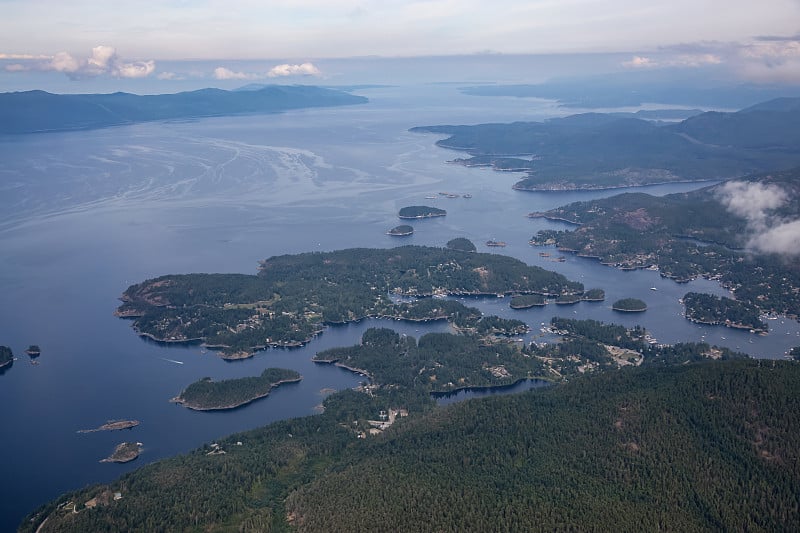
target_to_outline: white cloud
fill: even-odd
[[[123,78],[140,78],[147,77],[155,71],[155,63],[152,59],[148,61],[146,61],[131,63],[120,63],[115,66],[114,75]]]
[[[746,219],[748,224],[748,248],[769,253],[775,253],[792,256],[800,255],[800,220],[791,221],[783,220],[773,214],[774,210],[786,204],[790,200],[787,192],[777,185],[737,181],[729,181],[717,189],[717,197],[729,212]]]
[[[79,71],[81,67],[81,62],[66,52],[59,52],[47,63],[41,65],[41,70],[53,70],[58,72],[71,73],[75,73]]]
[[[657,66],[657,63],[648,57],[642,56],[634,56],[631,60],[623,62],[622,65],[626,67],[633,68],[648,68],[652,67]]]
[[[299,64],[282,64],[274,67],[266,74],[270,77],[304,76],[321,76],[321,71],[316,66],[309,62]]]
[[[737,69],[741,76],[752,81],[764,83],[800,83],[800,40],[798,36],[783,38],[763,38],[741,47],[738,51]]]
[[[635,56],[630,60],[623,62],[622,65],[629,68],[650,68],[673,67],[698,67],[721,64],[724,60],[719,55],[708,53],[698,53],[696,54],[681,54],[667,57],[657,60],[644,56]]]
[[[789,222],[785,222],[770,228],[750,240],[750,246],[764,252],[771,253],[775,253],[792,256],[800,255],[800,220]]]
[[[214,69],[213,75],[216,80],[253,80],[265,77],[254,73],[236,72],[223,67],[218,67]]]
[[[782,188],[776,185],[739,181],[729,181],[720,186],[717,192],[718,197],[728,211],[745,219],[759,230],[764,228],[770,210],[773,210],[785,204],[787,200],[787,194]]]
[[[166,72],[160,72],[156,77],[157,79],[162,80],[182,80],[185,78],[181,76],[174,72],[164,71]]]
[[[320,76],[321,72],[314,64],[307,62],[300,64],[281,64],[273,67],[265,73],[234,71],[224,67],[218,67],[214,69],[213,74],[214,78],[218,80],[255,80],[267,78],[298,76]]]
[[[93,48],[90,56],[84,59],[79,59],[66,52],[59,52],[52,56],[38,56],[27,54],[18,54],[13,57],[20,59],[28,59],[35,60],[28,64],[22,64],[6,65],[5,70],[12,72],[18,72],[28,70],[50,71],[61,72],[73,79],[89,78],[105,75],[120,78],[138,78],[147,77],[155,71],[155,61],[151,60],[147,61],[125,62],[120,59],[113,47],[100,45]],[[8,54],[3,54],[1,58],[11,58]]]
[[[44,59],[49,59],[52,57],[45,55],[23,54],[12,54],[0,53],[0,60],[4,60],[8,59],[15,60],[21,60]]]

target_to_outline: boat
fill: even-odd
[[[652,291],[656,291],[659,290],[655,287],[650,287],[650,290]]]
[[[467,198],[468,199],[474,197],[471,194],[467,193],[468,194],[463,194],[463,198]]]
[[[541,257],[550,257],[550,253],[544,252],[540,252],[539,255]]]
[[[504,247],[508,244],[505,243],[507,242],[501,241],[490,240],[486,242],[486,246],[493,247]]]

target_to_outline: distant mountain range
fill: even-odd
[[[173,94],[139,95],[120,92],[109,94],[54,94],[38,90],[0,94],[0,134],[15,134],[99,128],[103,127],[151,121],[245,114],[273,113],[293,109],[359,104],[368,102],[367,98],[328,88],[298,85],[290,86],[269,85],[256,90],[230,91],[211,88]]]
[[[677,123],[653,122],[638,117],[649,115],[585,113],[541,122],[519,122],[508,124],[486,124],[470,126],[432,126],[413,128],[412,131],[449,134],[448,138],[438,141],[438,146],[467,152],[471,157],[454,160],[467,166],[490,166],[498,170],[527,172],[529,176],[516,184],[514,188],[526,190],[560,190],[630,186],[669,182],[733,178],[759,172],[789,169],[800,165],[800,98],[780,98],[749,107],[737,112],[708,112],[697,114]]]

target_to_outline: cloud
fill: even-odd
[[[758,235],[757,241],[751,240],[752,245],[763,252],[780,254],[793,256],[800,255],[800,220],[789,222],[785,222],[769,229]]]
[[[794,36],[782,38],[773,36],[758,39],[753,42],[741,47],[738,51],[737,69],[741,76],[753,81],[764,83],[800,83],[800,36]]]
[[[5,60],[9,59],[14,60],[21,60],[44,59],[50,59],[51,56],[44,55],[22,54],[12,54],[0,53],[0,60]]]
[[[321,71],[316,66],[309,62],[299,64],[284,64],[278,65],[269,70],[267,77],[307,76],[321,76]]]
[[[223,67],[218,67],[214,69],[213,75],[216,80],[252,80],[263,78],[265,76],[253,73],[237,72]]]
[[[86,58],[77,58],[66,52],[59,52],[52,56],[37,56],[26,54],[19,54],[13,55],[1,54],[0,59],[9,59],[9,58],[34,60],[28,64],[12,64],[5,67],[6,71],[15,72],[30,70],[62,72],[72,79],[78,79],[91,78],[105,75],[120,78],[138,78],[147,77],[155,71],[155,61],[151,60],[147,61],[127,62],[120,59],[114,47],[100,45],[93,48],[90,56]]]
[[[701,53],[697,54],[681,54],[658,60],[643,56],[635,56],[630,60],[622,63],[623,66],[629,68],[652,68],[675,67],[700,67],[710,65],[716,65],[722,63],[723,59],[718,55],[710,53]]]
[[[218,67],[214,69],[213,75],[216,80],[255,80],[267,78],[298,76],[320,76],[321,72],[314,64],[307,62],[300,64],[281,64],[273,67],[265,73],[259,73],[234,71],[224,67]]]
[[[789,196],[785,190],[778,185],[736,181],[730,181],[717,188],[717,197],[728,211],[747,220],[748,236],[747,247],[759,251],[793,256],[800,255],[800,220],[788,221],[774,215],[773,211],[789,202]]]
[[[764,36],[740,42],[730,42],[708,41],[692,43],[686,43],[660,48],[658,52],[658,60],[636,56],[631,60],[621,63],[628,68],[685,66],[683,67],[701,67],[711,65],[724,64],[739,78],[747,81],[759,83],[777,83],[800,84],[800,35],[788,36]]]
[[[657,66],[657,63],[648,57],[640,56],[634,56],[631,60],[623,62],[622,65],[626,67],[633,68],[645,68]]]
[[[160,72],[156,77],[160,80],[181,80],[186,79],[182,76],[178,75],[179,74],[172,72],[167,71],[163,72]]]

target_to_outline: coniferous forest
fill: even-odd
[[[383,531],[592,530],[625,531],[785,531],[800,520],[800,366],[790,362],[735,360],[624,369],[581,377],[542,390],[434,408],[418,404],[415,412],[378,435],[359,439],[345,422],[360,408],[367,410],[378,407],[368,395],[352,391],[330,396],[321,415],[285,421],[219,441],[217,449],[207,447],[144,467],[113,482],[67,494],[25,519],[21,531],[35,531],[48,515],[41,531]],[[91,510],[81,508],[90,497],[104,503]],[[115,491],[123,496],[116,502],[110,498]]]

